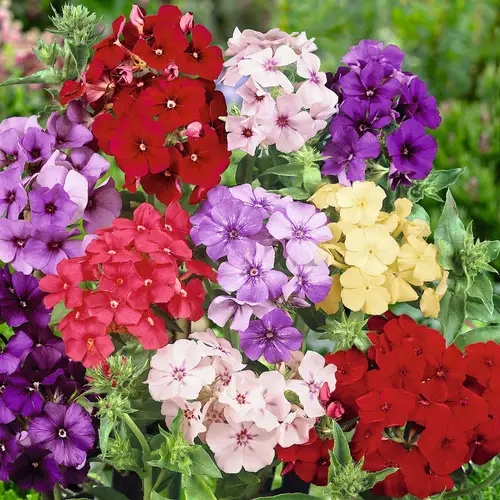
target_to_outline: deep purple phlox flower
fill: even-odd
[[[32,226],[29,222],[22,220],[16,220],[0,219],[0,260],[6,263],[10,263],[16,270],[27,274],[31,273],[33,268],[26,260],[26,245],[32,236]]]
[[[262,187],[252,188],[251,184],[244,184],[230,188],[231,195],[235,198],[240,200],[247,205],[257,209],[261,212],[263,218],[267,218],[276,211],[284,211],[287,204],[292,202],[294,200],[289,196],[283,197],[275,193],[270,193]]]
[[[0,167],[8,166],[11,168],[19,168],[23,169],[28,157],[19,143],[19,137],[15,129],[10,129],[0,133]]]
[[[27,203],[28,197],[25,189],[21,183],[16,181],[12,182],[6,181],[0,178],[0,217],[6,215],[8,219],[17,220]]]
[[[328,72],[327,75],[327,81],[326,86],[337,94],[338,98],[338,103],[340,106],[344,99],[344,95],[341,89],[341,83],[342,77],[346,75],[351,72],[350,68],[343,66],[339,66],[335,74]]]
[[[83,467],[87,457],[86,452],[92,448],[95,440],[95,433],[90,416],[79,404],[73,403],[68,406],[49,402],[45,406],[43,415],[31,420],[29,430],[32,441],[42,447],[52,452],[53,457],[57,464],[72,467]]]
[[[207,246],[207,254],[211,259],[216,260],[224,256],[228,255],[229,251],[237,244],[260,232],[263,226],[263,218],[260,210],[247,205],[236,199],[222,201],[213,207],[210,212],[210,217],[205,218],[200,224],[197,236],[200,242]]]
[[[72,100],[68,105],[66,109],[66,115],[71,122],[84,125],[88,128],[92,125],[93,119],[88,110],[88,105],[85,101],[81,100]]]
[[[33,163],[47,160],[52,154],[56,141],[54,137],[38,128],[33,127],[28,129],[25,135],[20,140],[20,144],[27,156],[27,161]]]
[[[305,265],[298,265],[291,259],[287,259],[286,264],[288,269],[294,276],[283,288],[283,295],[286,301],[293,295],[301,298],[306,297],[314,303],[318,303],[325,299],[331,287],[332,279],[329,275],[329,269],[325,262],[321,262],[318,264],[312,263]]]
[[[259,320],[250,321],[249,327],[244,332],[239,332],[240,338],[240,345],[243,350],[250,360],[257,360],[263,355],[267,363],[276,363],[289,360],[291,356],[291,352],[301,348],[303,337],[299,330],[293,327],[293,322],[289,315],[281,309],[274,309],[266,314]]]
[[[52,457],[49,451],[38,447],[32,447],[24,449],[15,462],[7,466],[7,471],[10,479],[22,488],[27,489],[32,488],[41,493],[52,491],[56,483],[61,481],[63,476],[55,461]]]
[[[330,240],[332,237],[331,232],[327,225],[327,218],[325,214],[319,211],[312,205],[299,202],[293,202],[286,205],[286,210],[284,214],[280,212],[275,212],[268,221],[267,228],[270,234],[275,238],[279,240],[287,240],[286,245],[286,252],[290,256],[299,264],[306,264],[312,261],[316,257],[318,243]]]
[[[32,218],[32,222],[36,227],[47,226],[57,226],[61,228],[66,228],[78,207],[70,198],[68,194],[60,184],[55,184],[52,188],[42,187],[31,191],[29,195]]]
[[[231,292],[236,291],[237,299],[250,302],[254,304],[264,302],[271,298],[275,298],[281,295],[282,288],[288,280],[284,273],[274,270],[275,253],[273,248],[249,241],[237,244],[232,248],[228,256],[228,261],[221,264],[218,271],[218,282],[225,290]]]
[[[85,147],[76,148],[72,149],[70,157],[72,166],[88,180],[92,188],[95,185],[96,181],[106,173],[109,168],[109,162],[101,155],[95,152],[91,148],[83,146]]]
[[[16,333],[24,333],[30,337],[35,347],[51,347],[57,350],[64,355],[65,351],[64,341],[53,333],[50,327],[41,328],[31,324],[26,323],[16,329]]]
[[[18,447],[15,436],[10,433],[7,427],[0,425],[0,481],[8,481],[7,465],[15,461],[17,457],[18,453]]]
[[[93,189],[89,192],[88,201],[83,215],[84,223],[84,229],[89,233],[95,233],[96,229],[110,227],[114,219],[120,215],[122,207],[122,202],[120,194],[115,187],[114,179],[110,178],[98,187]]]
[[[65,115],[60,115],[57,113],[52,113],[47,122],[47,132],[56,139],[56,146],[58,149],[73,148],[78,148],[92,141],[93,137],[92,132],[85,126],[73,122]]]
[[[16,417],[14,413],[7,406],[4,394],[5,389],[7,385],[8,375],[4,373],[0,373],[0,424],[7,424],[14,421]]]
[[[11,337],[2,352],[0,352],[0,373],[4,373],[8,375],[14,373],[33,347],[33,341],[25,332],[18,332],[17,334]]]

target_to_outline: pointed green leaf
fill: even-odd
[[[448,190],[446,196],[446,201],[442,211],[442,213],[435,231],[435,241],[443,240],[451,244],[452,247],[455,254],[459,253],[464,247],[466,231],[464,225],[460,219],[457,207],[450,190]]]
[[[204,479],[199,476],[193,476],[183,475],[184,484],[184,488],[185,500],[217,500],[211,488],[207,484]]]
[[[251,183],[253,179],[254,157],[248,154],[246,154],[239,162],[237,168],[235,178],[238,185],[249,183]]]
[[[321,174],[319,168],[313,167],[308,167],[304,169],[303,176],[303,184],[306,191],[311,195],[315,192],[321,183],[322,179]]]
[[[491,282],[487,276],[481,273],[477,274],[467,292],[469,296],[479,299],[484,305],[487,309],[490,314],[492,314],[494,309],[493,298],[493,287]]]
[[[441,301],[439,317],[438,318],[443,328],[443,334],[448,345],[452,344],[460,333],[465,321],[466,301],[466,293],[464,287],[457,290],[447,292]]]
[[[468,345],[481,342],[485,342],[492,341],[500,344],[500,325],[494,325],[478,328],[472,329],[464,333],[457,338],[455,345],[461,349],[465,348]]]
[[[192,474],[196,474],[211,477],[218,478],[222,477],[221,472],[212,459],[202,446],[196,445],[189,448],[189,456],[192,460],[191,469]]]
[[[410,215],[406,218],[409,220],[421,219],[425,221],[427,224],[430,224],[430,218],[427,212],[421,205],[414,203]]]
[[[64,79],[61,73],[57,71],[50,69],[46,69],[25,77],[14,77],[0,83],[0,87],[23,84],[46,84],[50,85],[63,83]]]
[[[295,187],[292,187],[288,188],[283,188],[278,192],[281,194],[285,196],[290,196],[295,200],[305,200],[309,197],[309,193],[300,188]]]
[[[77,43],[66,39],[64,49],[70,56],[71,64],[65,68],[66,73],[64,76],[70,79],[77,79],[83,72],[85,70],[89,60],[90,54],[89,46],[85,43]]]
[[[342,429],[337,422],[333,422],[334,446],[333,452],[337,459],[340,464],[344,466],[353,461],[350,451],[348,442]]]
[[[239,479],[246,484],[250,485],[254,485],[260,483],[260,478],[255,474],[243,470],[236,474],[236,475],[238,479]]]
[[[377,472],[370,472],[365,480],[365,486],[366,490],[373,488],[377,483],[384,480],[388,476],[393,473],[397,472],[398,468],[387,468]]]
[[[499,256],[500,252],[500,241],[489,241],[485,242],[487,245],[487,250],[488,254],[489,262],[493,261]]]
[[[285,177],[292,177],[301,176],[304,169],[304,167],[302,164],[294,163],[289,163],[277,166],[269,168],[260,174],[259,177],[270,175],[275,175]]]
[[[500,323],[500,296],[496,295],[493,295],[493,300],[494,308],[491,314],[481,301],[477,299],[470,298],[467,300],[466,311],[466,316],[468,319],[480,321],[484,323]]]
[[[99,444],[101,452],[103,456],[106,454],[107,449],[107,445],[110,434],[114,426],[113,420],[106,416],[104,416],[100,419],[99,434]]]

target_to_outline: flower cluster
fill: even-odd
[[[7,167],[0,174],[0,250],[0,259],[5,263],[10,263],[18,271],[28,274],[34,269],[47,273],[55,273],[56,265],[64,258],[76,257],[83,254],[82,241],[76,238],[81,233],[76,227],[67,231],[67,227],[77,223],[83,218],[83,227],[88,232],[93,232],[99,228],[109,226],[121,210],[121,200],[112,178],[98,185],[98,180],[105,175],[109,167],[108,161],[94,150],[92,133],[89,129],[88,112],[77,103],[72,103],[65,114],[52,113],[44,130],[38,125],[36,117],[24,118],[9,118],[0,123],[0,168]]]
[[[278,308],[278,304],[291,307],[309,307],[308,299],[315,304],[325,299],[331,286],[328,267],[324,262],[314,263],[319,243],[330,240],[332,236],[327,224],[326,216],[311,205],[294,201],[290,198],[271,193],[262,188],[253,189],[249,184],[229,188],[221,186],[208,192],[208,198],[192,218],[191,238],[196,245],[205,245],[208,256],[214,260],[228,259],[220,264],[216,280],[226,292],[235,292],[235,296],[221,295],[213,300],[208,311],[208,317],[222,327],[233,317],[231,328],[240,332],[241,347],[250,359],[258,359],[262,354],[269,363],[289,360],[291,352],[300,348],[302,341],[300,333],[292,325],[292,321],[286,312]],[[286,268],[294,276],[290,279],[283,271],[275,269],[276,246],[280,241],[286,258]],[[253,314],[261,320],[249,321]]]
[[[218,184],[221,174],[229,164],[224,127],[219,117],[227,115],[225,100],[222,93],[215,90],[214,81],[222,69],[223,60],[220,48],[210,45],[213,36],[202,24],[195,24],[192,13],[183,14],[176,6],[166,5],[160,7],[157,15],[147,16],[142,8],[134,5],[129,21],[122,15],[113,22],[113,34],[96,45],[94,55],[80,81],[66,81],[60,93],[61,104],[65,104],[71,100],[81,98],[92,107],[97,114],[92,129],[103,152],[115,157],[117,163],[126,175],[126,187],[134,192],[140,182],[145,191],[156,196],[166,204],[181,197],[180,178],[183,182],[199,186],[194,196],[196,201],[203,191]]]
[[[288,34],[275,28],[264,34],[247,28],[242,33],[236,28],[232,37],[229,41],[225,56],[232,56],[223,64],[227,69],[222,78],[225,85],[230,86],[240,85],[236,93],[243,99],[243,105],[237,116],[229,116],[226,121],[226,127],[229,150],[240,149],[254,156],[256,148],[260,146],[266,148],[271,145],[275,145],[278,151],[285,153],[297,151],[310,139],[326,127],[327,121],[337,110],[337,94],[325,86],[327,82],[326,74],[320,71],[320,59],[313,52],[318,49],[313,39],[308,39],[305,33]],[[247,80],[241,85],[242,78]]]
[[[47,327],[49,311],[43,313],[37,309],[43,308],[39,297],[44,294],[37,288],[35,278],[18,272],[12,276],[4,269],[4,276],[0,284],[0,299],[2,313],[8,324],[15,327],[15,333],[0,350],[0,481],[11,480],[23,488],[46,492],[52,490],[56,482],[66,485],[85,482],[88,470],[87,453],[94,447],[95,431],[90,414],[74,400],[84,392],[86,383],[84,367],[65,356],[63,342]],[[30,289],[29,297],[25,296]]]
[[[303,355],[299,352],[290,364],[291,370],[282,364],[282,371],[267,371],[258,376],[252,371],[244,368],[241,353],[223,338],[219,338],[210,330],[191,334],[190,338],[179,340],[161,349],[153,356],[147,381],[151,395],[156,401],[162,401],[162,412],[169,428],[180,409],[184,418],[181,429],[190,445],[198,436],[213,452],[218,466],[226,473],[237,473],[242,469],[254,473],[273,462],[276,445],[286,448],[308,441],[317,417],[326,414],[319,398],[321,389],[326,386],[332,392],[335,388],[335,365],[325,366],[325,359],[319,354],[311,351]],[[301,407],[290,403],[285,396],[285,391],[293,391],[300,401]]]
[[[40,282],[40,287],[49,294],[44,300],[45,304],[51,307],[64,300],[65,307],[73,310],[60,321],[59,327],[66,345],[66,352],[74,360],[81,361],[87,368],[104,361],[115,349],[108,333],[131,334],[137,337],[145,349],[159,349],[167,344],[168,337],[164,321],[159,315],[162,310],[175,318],[199,319],[203,314],[202,304],[205,296],[205,290],[201,280],[192,275],[205,276],[215,281],[215,274],[210,266],[192,259],[192,252],[185,240],[190,230],[189,215],[180,208],[179,202],[173,202],[167,207],[164,218],[151,204],[144,203],[135,210],[133,220],[118,218],[113,221],[112,227],[100,230],[87,247],[85,257],[63,260],[57,267],[57,274],[45,276]],[[181,273],[179,267],[185,265],[185,269]],[[157,314],[152,310],[154,305]]]
[[[450,474],[470,460],[477,464],[484,464],[500,452],[499,402],[500,348],[495,342],[470,344],[464,356],[454,344],[446,347],[444,339],[438,331],[417,324],[407,316],[396,316],[388,311],[384,316],[371,318],[368,324],[372,344],[367,355],[355,348],[326,356],[327,363],[334,363],[337,367],[336,377],[337,385],[330,399],[341,402],[345,410],[343,421],[360,418],[350,444],[353,457],[357,460],[364,456],[364,470],[377,471],[389,467],[398,467],[397,471],[375,486],[374,494],[399,498],[409,493],[420,498],[451,489],[454,485]]]
[[[351,181],[364,180],[367,162],[375,164],[382,162],[390,167],[389,177],[392,190],[401,185],[411,185],[413,180],[427,178],[437,151],[437,141],[426,132],[426,127],[437,129],[441,120],[434,97],[428,93],[425,83],[415,75],[401,70],[404,55],[396,45],[384,46],[381,42],[370,40],[363,40],[354,47],[341,59],[347,66],[340,66],[335,75],[330,77],[327,86],[337,93],[341,102],[338,115],[330,122],[331,139],[322,153],[327,157],[322,171],[323,175],[336,175],[341,183],[349,185]]]
[[[321,256],[332,267],[341,273],[333,275],[333,284],[327,299],[318,306],[330,314],[337,312],[341,303],[352,311],[362,311],[368,314],[381,314],[392,304],[417,300],[419,296],[413,287],[422,287],[424,291],[419,305],[427,317],[437,317],[440,307],[439,303],[447,288],[447,273],[443,272],[437,261],[437,248],[423,239],[432,234],[425,220],[411,217],[412,203],[407,198],[396,199],[394,212],[388,213],[381,210],[386,195],[383,189],[372,182],[355,181],[352,186],[346,187],[340,184],[323,185],[310,199],[317,207],[323,209],[334,208],[337,221],[329,224],[333,237],[330,241],[320,244]],[[435,289],[423,285],[436,280],[442,281]]]

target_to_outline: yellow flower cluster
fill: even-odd
[[[330,315],[338,311],[340,303],[352,311],[362,311],[370,315],[383,314],[391,303],[416,301],[419,296],[414,287],[423,288],[420,307],[426,317],[436,317],[439,313],[439,303],[447,289],[447,274],[443,272],[437,261],[437,247],[424,241],[431,233],[428,223],[421,219],[408,220],[413,205],[410,200],[403,198],[395,200],[395,210],[390,213],[382,211],[383,202],[386,197],[384,190],[372,182],[355,181],[351,187],[345,187],[339,184],[323,185],[310,199],[319,210],[334,208],[339,220],[329,224],[333,236],[330,241],[320,244],[318,259],[324,259],[329,266],[339,270],[333,276],[333,285],[326,299],[317,306]],[[423,285],[441,279],[436,289]]]

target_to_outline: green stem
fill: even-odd
[[[454,498],[462,496],[466,497],[470,495],[487,487],[496,481],[500,476],[500,469],[495,471],[495,472],[482,482],[468,488],[460,490],[445,493],[443,496],[446,498]]]
[[[153,488],[154,491],[158,491],[157,490],[161,484],[167,472],[167,469],[162,469],[155,482]]]
[[[136,424],[128,414],[123,414],[122,418],[124,422],[130,429],[134,434],[138,440],[141,446],[143,451],[143,455],[150,455],[151,450],[146,438],[139,428]],[[152,488],[152,467],[143,460],[145,476],[143,480],[143,500],[150,500],[151,496]]]
[[[54,487],[53,494],[53,496],[54,500],[62,500],[62,495],[60,487],[58,483],[56,483]]]

